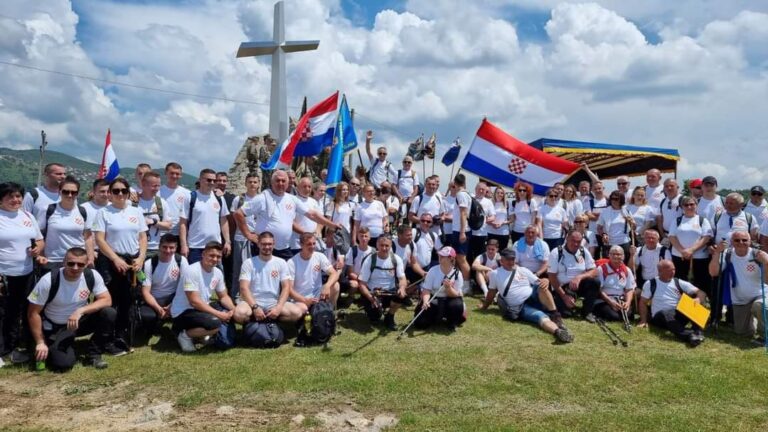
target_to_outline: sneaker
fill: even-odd
[[[763,338],[757,337],[758,338],[753,338],[751,341],[752,344],[759,347],[763,347],[765,345],[765,341]]]
[[[588,313],[584,318],[587,322],[592,324],[596,323],[597,319],[595,315],[592,313]]]
[[[192,339],[192,338],[187,335],[186,331],[182,331],[177,335],[177,340],[183,352],[195,352],[196,348]]]
[[[128,352],[128,351],[120,346],[114,342],[112,342],[107,344],[104,348],[104,352],[116,357],[123,356],[129,353]]]
[[[554,335],[558,340],[559,341],[565,343],[570,343],[574,340],[574,336],[570,333],[568,329],[562,328],[560,328],[555,331]]]
[[[698,333],[694,333],[689,336],[688,344],[692,347],[695,347],[701,344],[704,340],[704,336]]]
[[[3,360],[1,356],[0,359],[0,368],[4,367],[5,366],[5,362]]]
[[[17,348],[12,351],[10,355],[10,359],[11,363],[16,364],[21,364],[29,362],[31,358],[29,354],[24,350]]]
[[[104,369],[108,367],[108,365],[106,361],[104,361],[101,355],[92,355],[87,358],[85,364],[87,366],[91,366],[95,368],[96,369]]]
[[[384,323],[385,328],[386,328],[393,331],[397,330],[398,328],[394,320],[394,315],[390,314],[386,314],[385,316]]]
[[[564,329],[566,328],[564,324],[563,319],[561,314],[557,312],[553,312],[548,314],[550,319],[556,324],[559,329]]]

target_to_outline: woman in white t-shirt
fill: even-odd
[[[463,282],[462,272],[456,266],[456,252],[452,247],[446,246],[438,251],[439,265],[431,268],[427,273],[421,285],[421,301],[415,310],[415,314],[423,311],[414,324],[419,328],[425,328],[438,323],[445,319],[450,331],[454,331],[456,327],[466,321],[465,310],[462,292]],[[429,301],[434,295],[433,301]]]
[[[501,187],[496,187],[494,190],[492,200],[494,207],[496,217],[489,223],[487,228],[488,240],[494,239],[498,241],[501,249],[505,249],[509,241],[508,203],[506,199],[506,191]]]
[[[675,266],[675,277],[692,283],[698,288],[703,290],[709,295],[711,280],[708,269],[710,257],[707,247],[713,235],[713,231],[708,219],[697,214],[697,204],[694,198],[687,196],[680,199],[680,204],[684,214],[670,225],[669,237],[672,248],[672,259]],[[689,274],[692,265],[693,279],[689,280]]]
[[[571,229],[574,225],[574,221],[577,215],[584,213],[583,205],[582,201],[578,198],[578,194],[575,186],[570,184],[569,184],[564,187],[563,194],[563,198],[566,204],[566,209],[568,217],[568,222]]]
[[[97,268],[104,279],[112,298],[112,306],[118,311],[115,326],[115,333],[119,348],[127,348],[131,295],[132,277],[142,268],[146,254],[148,228],[141,210],[131,205],[128,199],[130,187],[126,179],[118,178],[110,183],[111,204],[99,211],[92,227],[100,253],[97,262]]]
[[[28,302],[27,298],[28,290],[32,286],[33,262],[44,250],[44,242],[35,217],[21,208],[25,190],[17,183],[9,182],[0,184],[0,268],[4,281],[3,285],[0,289],[0,297],[4,297],[4,301],[0,302],[0,312],[2,332],[0,332],[0,358],[17,348],[24,348],[30,339],[27,315]]]
[[[60,202],[53,205],[53,212],[47,211],[40,227],[45,234],[45,258],[41,257],[41,261],[50,272],[62,267],[65,254],[67,250],[73,247],[80,247],[86,249],[88,265],[92,267],[94,263],[94,240],[89,227],[94,220],[87,220],[88,214],[77,202],[80,184],[74,177],[69,176],[59,184]]]
[[[652,207],[647,204],[646,194],[644,186],[638,186],[633,191],[629,204],[626,205],[626,213],[634,220],[635,226],[634,232],[635,234],[635,243],[637,247],[642,246],[645,230],[651,227],[654,222],[655,215]]]
[[[392,187],[388,182],[384,182],[380,189],[378,199],[383,203],[388,215],[390,226],[396,226],[400,220],[400,202],[398,198],[392,194]]]
[[[597,235],[602,237],[602,243],[604,247],[613,246],[620,246],[624,250],[625,264],[628,262],[630,241],[630,236],[633,230],[634,222],[626,213],[624,208],[625,198],[624,194],[619,191],[612,191],[608,199],[609,205],[600,212],[597,223]]]
[[[511,241],[513,243],[523,237],[526,227],[530,225],[539,225],[538,212],[538,203],[533,198],[533,189],[530,184],[522,182],[517,182],[514,187],[515,199],[509,207],[509,219],[512,226],[510,231]]]
[[[563,244],[564,240],[564,233],[567,232],[568,222],[567,210],[563,207],[562,202],[554,189],[549,189],[546,194],[545,202],[539,207],[540,223],[540,227],[539,231],[544,241],[548,244],[550,250],[554,249]]]
[[[389,231],[388,215],[384,205],[381,201],[375,199],[375,190],[372,184],[366,184],[363,190],[363,200],[357,208],[354,217],[355,223],[353,229],[352,240],[356,241],[358,228],[364,226],[368,228],[370,233],[370,238],[369,245],[375,248],[379,236]]]
[[[327,203],[326,209],[324,209],[326,217],[330,218],[335,223],[342,225],[348,232],[352,233],[352,219],[354,211],[354,203],[350,200],[349,195],[350,187],[348,183],[342,181],[336,186],[333,200]]]
[[[582,241],[581,246],[587,249],[590,253],[590,255],[594,256],[596,251],[597,245],[596,237],[594,233],[588,229],[588,217],[585,213],[577,214],[574,220],[574,227],[573,229],[582,233]]]

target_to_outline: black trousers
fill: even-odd
[[[26,348],[31,339],[27,317],[28,302],[27,298],[33,287],[34,278],[32,273],[20,276],[6,276],[6,285],[0,295],[0,355],[4,355],[16,348]]]
[[[209,313],[192,309],[188,309],[173,319],[173,323],[172,328],[175,334],[185,330],[197,328],[201,328],[208,330],[218,329],[221,325],[221,320]]]
[[[687,327],[691,321],[685,316],[673,309],[658,311],[652,318],[652,324],[668,330],[676,336],[681,341],[687,342],[692,334],[700,332],[700,330],[694,325],[692,329]]]
[[[679,257],[673,256],[672,258],[675,269],[675,276],[676,278],[690,282],[696,287],[704,291],[709,298],[711,295],[711,283],[712,279],[708,272],[709,258],[704,258],[688,260],[684,260]],[[689,274],[692,270],[693,274],[693,278],[689,279]]]
[[[581,316],[584,317],[593,311],[594,305],[599,295],[600,285],[599,281],[594,278],[583,278],[579,284],[578,288],[575,292],[565,288],[566,293],[571,296],[574,300],[578,297],[584,297]],[[575,311],[567,307],[562,299],[557,293],[553,293],[553,298],[554,298],[557,310],[564,317],[569,317],[573,316]]]
[[[464,313],[464,305],[462,297],[442,297],[436,299],[431,303],[430,308],[423,312],[419,317],[414,324],[417,328],[424,329],[439,323],[444,319],[450,325],[456,326],[461,324],[466,321]],[[413,312],[415,317],[421,310],[421,301]]]
[[[152,335],[157,329],[159,324],[158,316],[155,310],[145,303],[143,303],[139,309],[139,315],[141,322],[141,327],[143,328],[147,335]],[[165,307],[172,302],[174,295],[156,299],[157,303],[162,307]]]
[[[116,316],[116,310],[111,307],[106,307],[92,314],[85,315],[80,318],[77,331],[68,330],[66,324],[46,323],[53,326],[45,331],[46,320],[44,316],[44,336],[49,347],[49,355],[47,361],[48,366],[55,370],[65,370],[70,369],[74,366],[76,359],[74,348],[75,338],[92,334],[87,346],[87,356],[91,357],[99,355],[103,352],[105,345],[112,341]]]
[[[485,247],[488,236],[479,236],[473,234],[469,239],[469,256],[466,258],[470,266],[474,261],[475,258],[485,252]]]
[[[621,311],[616,311],[609,306],[609,304],[601,301],[602,302],[596,302],[593,309],[593,313],[598,316],[610,321],[623,321],[623,317]],[[626,313],[630,314],[631,310]]]
[[[363,297],[361,299],[362,304],[367,316],[371,322],[378,322],[381,318],[383,314],[383,310],[388,308],[392,302],[400,304],[404,303],[404,299],[400,298],[395,294],[393,295],[381,296],[379,300],[382,306],[375,308],[367,298]]]
[[[113,263],[104,255],[99,255],[97,265],[97,269],[102,276],[110,294],[112,301],[112,306],[117,312],[114,329],[114,338],[121,339],[126,342],[130,340],[129,334],[130,332],[131,308],[134,297],[139,295],[137,286],[136,292],[132,292],[132,277],[133,271],[130,270],[123,274],[118,272]],[[121,255],[120,257],[129,265],[132,264],[134,257]]]

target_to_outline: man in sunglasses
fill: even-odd
[[[387,160],[387,148],[382,146],[377,148],[377,157],[375,158],[371,149],[371,145],[373,138],[373,132],[369,130],[366,135],[366,150],[371,166],[369,173],[369,179],[376,189],[380,188],[382,183],[395,179],[398,176],[390,161]]]
[[[229,211],[223,199],[214,193],[216,177],[216,172],[208,168],[201,170],[199,177],[200,188],[193,192],[183,202],[183,209],[180,215],[180,238],[181,254],[187,257],[190,264],[197,262],[201,259],[203,248],[210,242],[223,243],[223,256],[229,255],[231,248],[228,220]]]
[[[393,193],[403,205],[405,205],[409,208],[418,192],[419,178],[417,173],[413,168],[413,158],[407,154],[403,160],[403,168],[397,171],[395,181],[392,185]]]
[[[622,193],[625,197],[626,202],[629,202],[632,197],[632,190],[630,190],[630,184],[628,176],[619,176],[616,181],[617,186],[617,190]]]
[[[112,339],[117,312],[111,306],[112,300],[101,276],[95,270],[87,269],[87,254],[84,248],[76,247],[68,250],[65,255],[63,268],[42,277],[28,297],[30,303],[28,313],[30,329],[36,344],[35,357],[37,361],[47,361],[48,366],[53,370],[64,371],[72,368],[76,361],[74,350],[74,341],[76,337],[93,334],[88,343],[85,364],[100,369],[107,368],[107,363],[100,357],[105,347]],[[94,301],[89,303],[90,294],[94,294]]]
[[[764,198],[765,189],[761,186],[757,185],[752,187],[750,191],[750,198],[744,207],[744,211],[751,214],[755,219],[758,226],[761,226],[766,219],[768,219],[768,203]]]

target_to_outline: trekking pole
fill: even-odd
[[[422,304],[422,308],[410,322],[401,332],[397,337],[396,340],[400,341],[402,337],[407,331],[417,320],[426,309]],[[442,292],[445,285],[441,284],[439,289],[429,298],[427,304],[429,304],[436,298],[438,294]]]
[[[597,323],[599,328],[607,335],[614,346],[618,345],[618,340],[616,340],[608,330],[606,325],[604,321],[601,319],[596,320],[596,324]]]
[[[619,342],[622,346],[623,347],[628,347],[628,342],[625,340],[609,326],[607,324],[605,325],[608,330]]]

